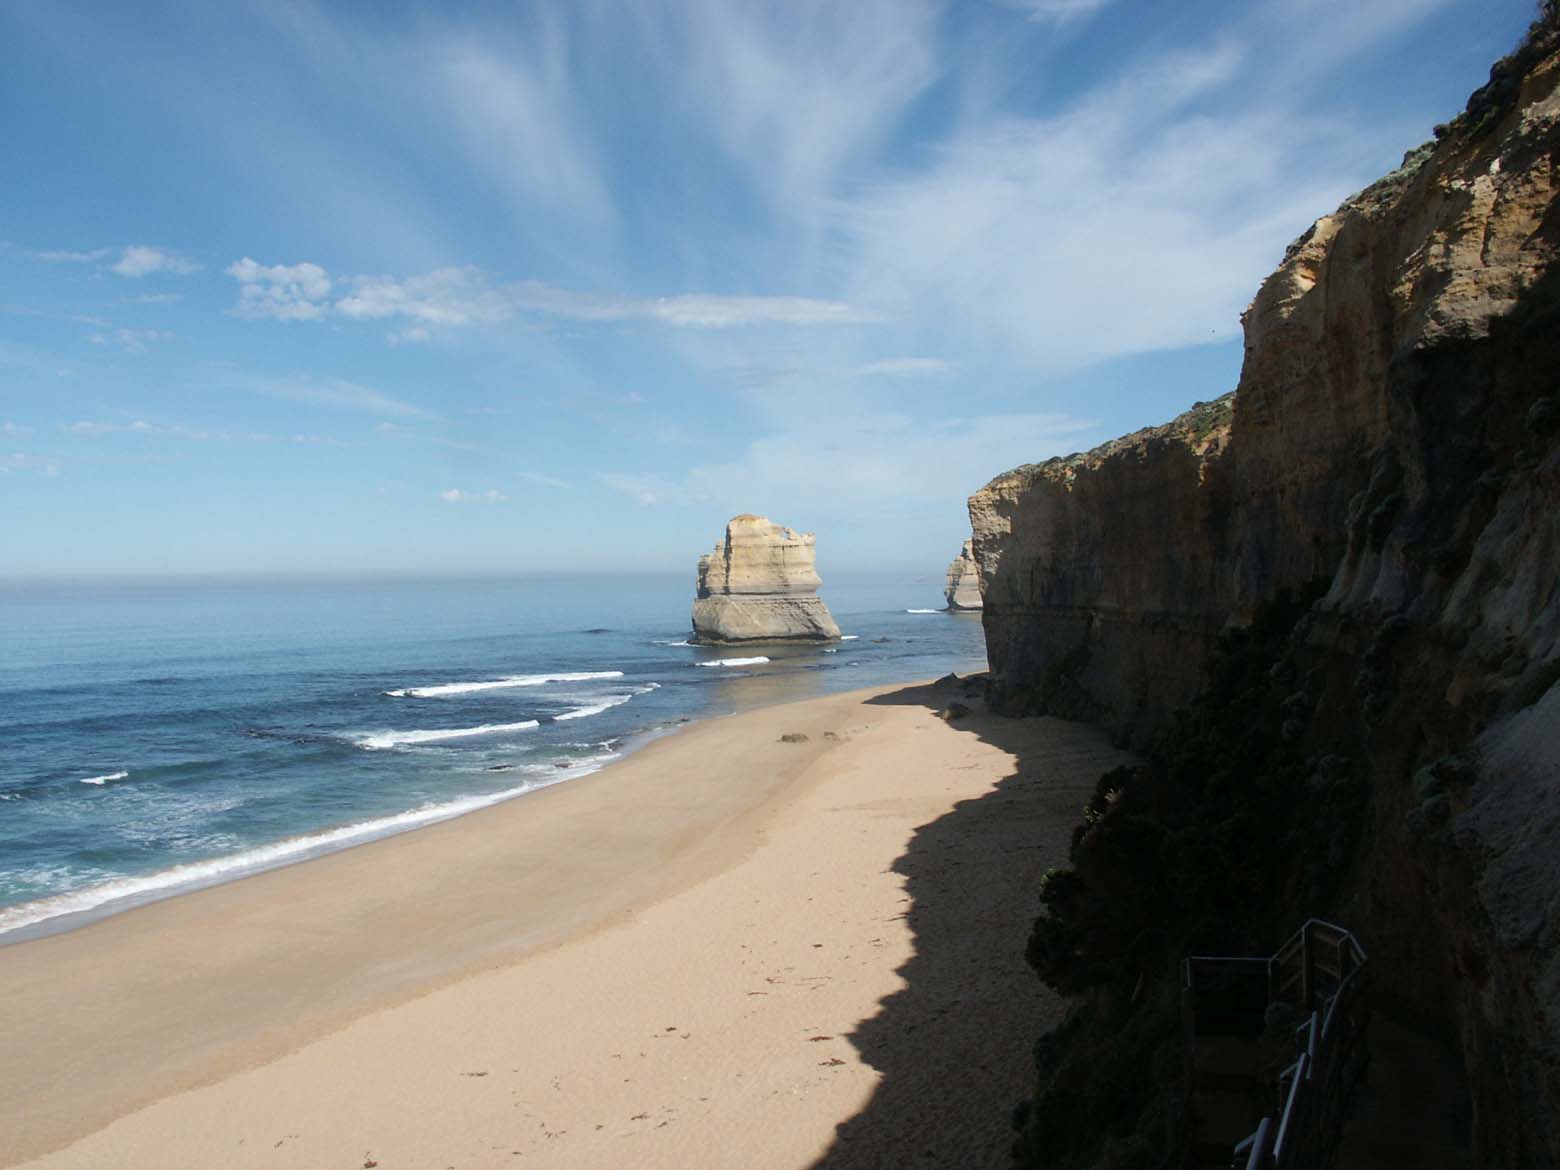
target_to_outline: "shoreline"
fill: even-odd
[[[730,899],[730,884],[755,867],[785,913],[795,855],[815,835],[797,810],[837,782],[882,788],[881,768],[929,731],[942,752],[899,759],[891,768],[942,789],[952,777],[986,787],[1013,759],[994,748],[968,772],[940,771],[948,752],[966,752],[979,737],[939,722],[922,701],[880,706],[927,688],[888,686],[766,707],[688,725],[589,775],[439,823],[138,907],[69,931],[0,948],[0,1006],[13,1057],[0,1068],[0,1165],[159,1167],[200,1164],[170,1147],[167,1116],[201,1110],[235,1086],[258,1078],[267,1089],[246,1089],[232,1127],[262,1124],[262,1100],[283,1100],[301,1080],[283,1067],[296,1060],[339,1061],[365,1049],[351,1034],[395,1035],[430,1010],[466,1029],[492,1016],[491,1004],[475,1016],[451,1006],[494,980],[537,979],[558,966],[571,972],[553,994],[560,999],[595,977],[587,951],[626,946],[644,963],[749,946],[703,911],[679,928],[672,948],[646,924],[694,899]],[[1092,732],[1042,720],[1048,733],[1091,745],[1074,787],[1092,787],[1101,762],[1120,756]],[[597,1025],[589,1005],[577,1003],[565,1020],[529,1020],[524,1048],[549,1028],[564,1028],[555,1061],[568,1061],[573,1029]],[[268,1142],[266,1165],[322,1165],[321,1147],[283,1160]],[[633,978],[600,993],[616,1010],[634,999]],[[849,833],[869,837],[880,827],[871,813]],[[133,1153],[145,1126],[155,1135],[143,1160]],[[605,1082],[579,1099],[586,1108],[609,1090]],[[347,1140],[322,1123],[315,1141]],[[394,1109],[374,1114],[380,1130],[394,1121]],[[761,1072],[762,1054],[747,1053],[742,1063]]]
[[[778,705],[809,700],[782,699],[739,709],[730,714],[683,718],[678,721],[653,725],[625,736],[615,757],[582,771],[508,793],[458,795],[439,805],[410,809],[344,825],[325,827],[253,846],[234,854],[224,855],[116,879],[106,885],[141,887],[90,902],[100,887],[89,887],[0,908],[0,923],[22,909],[57,902],[88,901],[81,909],[68,909],[12,927],[0,926],[0,953],[7,947],[74,931],[146,906],[304,863],[486,811],[557,786],[583,780],[622,763],[644,747],[704,723]],[[985,670],[984,663],[965,663],[971,673]],[[174,875],[194,871],[210,873],[171,880]]]

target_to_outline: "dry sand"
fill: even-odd
[[[698,724],[592,776],[427,829],[135,910],[64,935],[0,948],[0,1165],[55,1170],[433,1169],[523,1166],[656,1168],[1000,1166],[1009,1140],[1007,1110],[1030,1086],[1030,1042],[1060,1010],[1022,961],[1039,873],[1064,860],[1068,834],[1098,774],[1125,759],[1094,730],[1052,719],[936,718],[948,694],[924,686],[827,697]]]

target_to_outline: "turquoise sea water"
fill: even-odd
[[[426,824],[597,770],[646,737],[694,719],[830,693],[983,668],[984,644],[978,617],[941,612],[940,581],[831,580],[822,592],[848,639],[832,647],[711,648],[686,646],[692,585],[681,576],[604,579],[267,583],[0,585],[0,945],[156,898]]]

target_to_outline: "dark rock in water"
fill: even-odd
[[[514,765],[508,764],[489,765],[484,771],[493,772],[505,772],[513,769]]]
[[[599,627],[585,629],[583,633],[595,635],[610,633],[611,631],[609,628]]]
[[[885,636],[883,637],[879,637],[872,640],[873,644],[887,644],[894,640]]]

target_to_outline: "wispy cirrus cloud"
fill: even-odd
[[[191,426],[183,423],[155,423],[139,418],[126,421],[82,420],[58,424],[57,429],[62,433],[83,436],[129,435],[145,438],[169,438],[193,442],[238,442],[267,443],[276,441],[276,436],[269,433],[218,427]],[[317,436],[293,436],[292,441],[324,440]]]
[[[1115,0],[1000,0],[1004,5],[1027,13],[1031,20],[1051,22],[1061,24],[1093,15],[1111,4]]]
[[[91,334],[89,339],[92,344],[97,345],[117,344],[128,353],[144,353],[151,342],[171,338],[172,333],[155,329],[139,329],[117,328],[110,331]]]
[[[655,473],[601,472],[598,478],[613,489],[647,507],[663,504],[682,504],[702,502],[707,498],[702,491],[686,482],[678,482],[667,476]]]
[[[118,258],[105,266],[106,270],[122,277],[138,278],[159,272],[187,275],[200,271],[201,265],[192,259],[170,249],[144,244],[133,244],[117,249]],[[91,264],[105,262],[117,252],[115,248],[98,248],[87,250],[39,250],[28,252],[35,259],[52,263]]]
[[[347,410],[398,418],[433,418],[433,412],[415,404],[398,399],[372,388],[345,379],[275,378],[250,375],[230,375],[226,380],[237,388],[271,397],[320,407]]]
[[[865,362],[855,368],[855,373],[870,377],[941,378],[952,376],[959,369],[956,363],[940,359],[920,357],[903,357]]]
[[[428,340],[427,327],[464,327],[496,324],[526,313],[584,322],[649,321],[686,329],[721,329],[761,326],[810,327],[881,323],[882,315],[838,300],[793,296],[686,294],[649,298],[577,292],[531,280],[496,286],[475,266],[451,267],[411,277],[353,276],[334,280],[323,267],[312,263],[265,266],[247,257],[229,266],[227,273],[240,282],[240,299],[235,311],[239,316],[285,320],[319,320],[331,315],[354,320],[404,320],[420,324],[390,338],[398,342]]]
[[[883,412],[835,419],[827,430],[782,430],[755,439],[733,460],[696,465],[678,477],[655,473],[600,472],[601,481],[644,506],[706,504],[712,501],[787,501],[790,505],[865,520],[888,509],[902,509],[907,503],[961,501],[1002,468],[1073,451],[1088,441],[1095,421],[1059,412],[1004,414],[926,421],[904,413]]]
[[[0,434],[12,436],[27,436],[33,434],[33,427],[23,424],[19,424],[8,421],[0,424]]]
[[[563,23],[540,9],[535,15],[539,23],[530,36],[505,42],[502,46],[457,40],[442,45],[434,75],[442,98],[476,172],[487,176],[518,205],[545,208],[568,219],[610,220],[615,210],[588,125],[577,105],[575,73],[571,67],[568,38]]]
[[[522,471],[515,473],[517,479],[539,486],[557,489],[569,489],[571,485],[565,481],[547,474],[529,471]]]
[[[31,471],[48,476],[58,475],[59,468],[58,463],[51,458],[20,453],[0,454],[0,474]]]
[[[496,489],[489,489],[485,491],[469,491],[453,488],[440,491],[437,497],[444,502],[452,504],[494,504],[506,501],[509,497]]]
[[[52,263],[94,263],[102,260],[112,254],[112,249],[100,248],[83,251],[61,250],[48,250],[32,251],[28,253],[34,259]]]

